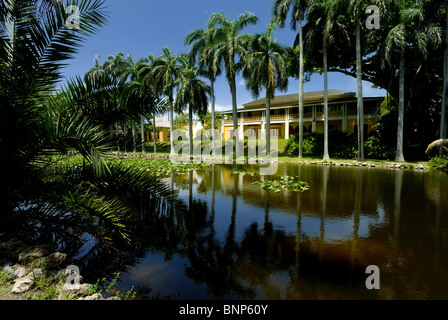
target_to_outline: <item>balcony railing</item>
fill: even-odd
[[[288,120],[299,119],[299,113],[293,113],[295,114],[283,115],[271,115],[271,121],[282,120]],[[243,120],[245,122],[258,122],[265,121],[265,117],[258,116],[256,117],[244,117]],[[370,115],[378,113],[378,108],[364,108],[364,115]],[[329,117],[343,116],[343,110],[339,111],[329,111]],[[347,115],[357,115],[357,110],[355,109],[347,109]],[[312,118],[314,113],[310,112],[303,115],[304,119]],[[316,118],[318,119],[323,117],[323,113],[317,113]],[[226,124],[233,123],[233,120],[222,120]],[[241,121],[241,119],[239,116],[238,120]]]

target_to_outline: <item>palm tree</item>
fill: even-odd
[[[241,68],[241,63],[247,53],[246,45],[249,35],[240,33],[245,27],[251,24],[257,24],[258,18],[251,13],[243,13],[236,21],[231,21],[222,14],[216,13],[211,16],[208,25],[208,29],[213,29],[212,37],[216,54],[215,58],[216,64],[223,64],[226,73],[226,77],[229,84],[232,97],[233,123],[234,125],[234,137],[236,149],[236,157],[241,156],[242,152],[239,142],[237,105],[236,94],[236,76]],[[240,61],[235,60],[239,55]]]
[[[304,54],[303,31],[303,21],[305,18],[305,13],[308,0],[276,0],[274,4],[274,15],[278,18],[279,26],[283,27],[288,13],[292,6],[291,28],[295,31],[298,25],[298,34],[296,40],[300,49],[299,66],[299,156],[298,154],[299,159],[303,158],[303,129],[304,95]]]
[[[274,96],[275,90],[278,89],[285,91],[288,85],[288,75],[286,65],[286,49],[280,45],[277,41],[272,39],[272,34],[277,24],[275,17],[265,34],[261,35],[255,35],[249,42],[248,48],[249,50],[243,69],[243,76],[246,81],[247,87],[255,97],[259,96],[262,87],[266,88],[266,155],[270,158],[270,104],[271,100]]]
[[[398,21],[393,21],[385,42],[383,51],[384,61],[392,66],[394,62],[393,57],[398,56],[399,84],[399,96],[396,157],[395,161],[400,162],[404,162],[403,141],[405,104],[405,78],[406,64],[405,57],[407,45],[407,39],[415,39],[418,41],[411,41],[416,48],[420,56],[425,60],[427,59],[427,50],[429,46],[438,46],[441,41],[441,31],[439,27],[435,25],[426,23],[425,18],[426,17],[424,3],[419,1],[405,0],[395,0],[388,3],[391,10],[395,10],[399,12],[399,17]]]
[[[158,153],[157,152],[157,145],[156,140],[157,135],[156,120],[157,115],[165,113],[167,110],[167,103],[166,98],[161,98],[156,86],[158,85],[152,76],[154,62],[158,59],[152,54],[150,54],[147,59],[145,59],[144,63],[139,64],[137,72],[137,81],[135,85],[140,86],[143,91],[150,97],[150,113],[145,115],[141,115],[141,131],[142,139],[144,139],[144,117],[152,117],[153,128],[154,144],[154,154]]]
[[[181,83],[179,89],[178,89],[174,106],[177,112],[181,112],[188,105],[189,119],[189,145],[190,155],[193,155],[194,148],[193,145],[193,113],[196,113],[200,115],[206,115],[208,104],[208,96],[210,89],[208,85],[198,78],[199,74],[199,70],[193,66],[192,61],[185,55],[180,55],[179,58],[183,65],[183,70],[181,76]]]
[[[185,44],[192,44],[190,52],[191,57],[198,62],[200,74],[210,80],[210,89],[212,133],[212,155],[216,154],[215,116],[215,107],[214,84],[217,78],[221,73],[221,69],[215,58],[216,54],[216,49],[214,48],[213,37],[215,30],[209,25],[207,29],[198,29],[188,34],[185,40]]]
[[[87,73],[86,77],[94,77],[104,75],[111,77],[116,85],[125,90],[130,89],[144,90],[140,93],[145,95],[145,88],[141,88],[143,79],[140,78],[139,73],[143,65],[147,64],[148,60],[149,59],[143,58],[136,61],[129,55],[125,58],[123,53],[120,53],[114,56],[110,55],[107,61],[100,65],[96,62],[94,67]],[[130,118],[131,122],[133,147],[134,152],[136,151],[137,143],[136,125],[135,121],[142,120],[140,125],[144,125],[144,118],[148,115],[148,110],[153,111],[155,109],[150,106],[139,106],[135,109],[136,105],[127,105],[126,103],[122,103],[121,110],[117,115],[116,120],[123,123],[122,127],[125,137],[125,151],[127,141],[126,137],[127,133],[127,122]],[[142,136],[142,150],[144,153],[144,130]],[[116,122],[117,134],[119,136],[118,125]]]
[[[448,4],[445,0],[446,23],[445,36],[445,41],[444,64],[443,88],[442,107],[441,114],[440,135],[440,139],[445,139],[447,130],[446,127],[446,112],[448,100],[447,94],[448,86]],[[439,153],[442,154],[443,148],[440,148]]]
[[[362,77],[362,62],[361,39],[361,14],[364,2],[360,0],[350,0],[349,7],[353,13],[355,18],[356,42],[356,62],[357,84],[357,108],[358,142],[358,161],[364,161],[364,111],[363,100]]]
[[[0,205],[0,235],[33,241],[38,240],[53,241],[65,244],[67,233],[81,241],[82,234],[87,232],[99,242],[129,240],[144,215],[152,214],[161,200],[171,197],[171,193],[158,178],[135,168],[127,168],[108,160],[107,155],[111,148],[108,132],[98,116],[103,107],[122,105],[144,105],[145,97],[118,87],[114,79],[104,76],[86,77],[85,81],[80,77],[73,79],[56,95],[57,82],[62,81],[61,70],[67,60],[74,57],[84,40],[106,22],[103,1],[77,1],[80,12],[80,30],[68,30],[65,23],[68,17],[63,4],[58,1],[5,0],[0,3],[0,148],[4,156],[0,160],[0,172],[2,179]],[[70,152],[76,152],[82,155],[81,164],[60,165],[53,160],[52,155],[64,155]],[[62,233],[61,238],[55,239],[54,235]]]
[[[174,103],[174,89],[178,86],[180,77],[182,72],[182,67],[179,63],[178,58],[174,55],[168,47],[163,47],[163,55],[154,60],[152,67],[152,72],[146,76],[152,78],[153,78],[157,91],[166,96],[168,100],[170,119],[170,137],[171,155],[175,154],[174,145],[174,137],[173,133],[174,129],[173,125],[174,117],[173,105]]]
[[[324,90],[324,151],[323,160],[330,160],[328,148],[328,48],[336,39],[341,36],[349,40],[348,34],[344,25],[340,18],[340,13],[345,12],[341,7],[345,2],[329,0],[310,0],[308,4],[308,21],[307,25],[308,29],[306,33],[306,39],[308,45],[306,49],[309,55],[316,43],[321,43],[323,58]]]

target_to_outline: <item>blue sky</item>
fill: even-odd
[[[272,8],[273,0],[127,0],[106,0],[107,10],[109,17],[107,25],[86,41],[80,52],[64,71],[64,76],[68,78],[78,75],[84,75],[94,64],[95,54],[100,56],[100,63],[106,60],[109,55],[115,55],[121,52],[132,57],[137,60],[152,54],[158,56],[162,54],[162,49],[165,45],[170,48],[174,54],[188,53],[190,47],[183,44],[187,34],[195,29],[204,28],[211,14],[218,12],[223,14],[232,19],[236,19],[239,15],[245,12],[251,12],[259,18],[258,25],[248,27],[242,32],[253,33],[264,33],[272,18]],[[228,84],[224,75],[218,79],[216,86],[216,102],[217,110],[231,110],[231,97]],[[356,92],[356,79],[336,73],[329,73],[329,89],[336,89]],[[287,24],[285,28],[276,31],[273,36],[281,43],[285,45],[292,45],[296,35]],[[246,90],[244,82],[240,76],[237,80],[237,97],[238,107],[247,102],[254,100],[252,94]],[[323,77],[317,74],[312,76],[310,82],[305,83],[304,91],[323,90]],[[364,96],[377,96],[386,94],[384,90],[372,89],[370,83],[364,83]],[[298,93],[298,81],[290,78],[288,92],[276,92],[276,94]]]

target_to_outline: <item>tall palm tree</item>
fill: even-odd
[[[183,65],[183,70],[181,76],[181,83],[178,89],[174,106],[177,112],[181,112],[188,105],[189,119],[189,147],[190,155],[193,155],[194,148],[193,143],[193,113],[196,113],[200,115],[206,115],[208,104],[208,95],[210,91],[210,87],[199,78],[199,70],[193,66],[192,61],[185,55],[180,55],[179,58]]]
[[[405,110],[405,82],[406,62],[405,57],[408,44],[407,39],[418,40],[416,41],[411,41],[412,45],[416,47],[421,59],[427,60],[428,46],[436,46],[440,45],[441,39],[441,31],[439,27],[433,24],[428,24],[425,20],[426,15],[425,10],[424,3],[420,1],[406,0],[396,0],[388,2],[389,10],[395,10],[399,12],[398,20],[393,21],[388,32],[383,51],[384,61],[393,66],[394,61],[398,60],[399,93],[398,119],[397,132],[397,148],[395,161],[401,162],[405,161],[403,149],[404,118]]]
[[[283,27],[288,13],[292,6],[291,21],[291,28],[295,31],[298,25],[298,33],[296,39],[297,44],[300,49],[299,66],[299,153],[298,157],[303,159],[303,130],[304,96],[304,52],[303,29],[303,22],[305,18],[305,14],[308,0],[275,0],[274,7],[274,15],[278,18],[279,26]]]
[[[348,34],[344,24],[340,18],[340,14],[347,11],[341,9],[345,2],[329,0],[309,0],[307,17],[308,17],[306,40],[308,45],[306,49],[309,55],[312,47],[319,43],[321,44],[323,59],[324,89],[324,151],[323,160],[330,160],[328,145],[328,50],[330,45],[335,42],[336,38],[341,37],[341,36],[349,40]]]
[[[253,37],[249,42],[248,46],[249,52],[247,56],[242,70],[243,76],[246,81],[247,87],[252,93],[254,97],[258,97],[262,88],[266,88],[266,155],[270,158],[270,104],[271,100],[274,96],[275,90],[278,89],[285,91],[288,85],[288,74],[286,66],[286,49],[277,42],[276,40],[272,39],[272,34],[277,24],[275,17],[270,24],[266,33],[262,35],[258,34]]]
[[[448,91],[447,93],[448,87],[448,4],[445,0],[446,23],[445,34],[445,42],[444,61],[444,65],[443,88],[443,92],[442,105],[441,114],[440,135],[440,139],[447,139],[446,132],[447,132],[446,125],[446,117],[448,98]],[[442,154],[443,148],[439,148],[439,153]]]
[[[139,90],[138,82],[143,81],[138,74],[142,66],[148,62],[148,59],[143,58],[136,61],[129,55],[125,58],[123,52],[116,55],[110,55],[107,61],[100,65],[96,62],[94,67],[87,73],[86,77],[95,77],[101,75],[101,74],[109,76],[114,79],[115,83],[124,90],[131,84],[130,88]],[[147,116],[148,110],[154,110],[149,106],[138,106],[138,111],[135,105],[131,105],[121,104],[121,110],[120,117],[115,120],[122,122],[123,133],[127,136],[127,120],[131,120],[133,147],[134,151],[136,151],[137,141],[136,126],[135,122]],[[118,124],[116,124],[117,131],[117,135],[119,135]],[[127,139],[123,139],[126,145]],[[142,144],[143,152],[145,147]]]
[[[239,143],[238,124],[237,102],[236,95],[236,74],[240,71],[242,63],[247,52],[246,45],[249,35],[240,33],[246,26],[257,23],[258,19],[253,13],[243,13],[237,20],[231,21],[222,14],[214,13],[208,22],[208,29],[212,29],[213,33],[212,37],[216,54],[215,58],[216,62],[223,65],[226,72],[226,77],[229,84],[232,97],[232,104],[233,116],[235,149],[237,157],[242,155],[241,147]],[[240,61],[236,61],[238,55]]]
[[[364,2],[360,0],[350,0],[349,5],[350,10],[352,11],[355,18],[356,42],[356,62],[357,84],[357,117],[358,133],[357,131],[358,139],[358,161],[364,161],[364,110],[363,101],[362,76],[362,61],[361,38],[361,14],[364,7]]]
[[[152,72],[146,76],[152,78],[153,78],[157,91],[166,96],[168,101],[170,118],[170,139],[171,155],[175,154],[174,145],[174,137],[173,133],[174,129],[173,123],[174,119],[174,113],[173,109],[174,99],[174,90],[179,84],[180,78],[182,71],[182,67],[178,59],[171,51],[168,47],[164,47],[162,55],[155,59],[152,65]]]
[[[195,60],[197,59],[198,67],[199,65],[200,74],[210,80],[210,89],[212,133],[212,154],[216,155],[216,139],[215,128],[215,103],[214,86],[216,79],[221,73],[221,69],[215,58],[216,54],[216,49],[213,42],[213,35],[215,31],[209,24],[208,29],[198,29],[188,34],[185,40],[185,44],[192,44],[190,52],[191,57]]]

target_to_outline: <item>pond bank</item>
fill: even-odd
[[[97,286],[83,282],[80,275],[78,284],[72,283],[68,280],[71,276],[68,270],[70,263],[66,254],[56,251],[54,247],[50,245],[38,245],[30,246],[18,240],[11,240],[0,244],[0,300],[121,300],[121,297],[116,296],[105,298],[98,290]]]
[[[237,160],[237,164],[254,164],[258,163],[263,164],[271,162],[272,163],[290,163],[312,165],[323,165],[360,167],[396,169],[403,169],[426,170],[431,169],[430,165],[418,163],[411,163],[387,162],[361,161],[345,159],[337,160],[310,160],[286,159],[281,157],[279,158],[274,158],[270,160],[259,158],[246,158]],[[177,161],[201,161],[219,164],[225,163],[226,159],[223,157],[199,156],[172,156],[168,154],[138,153],[120,153],[118,156],[116,153],[112,156],[123,159],[135,158],[158,159],[173,159]],[[226,161],[230,162],[231,158]]]

